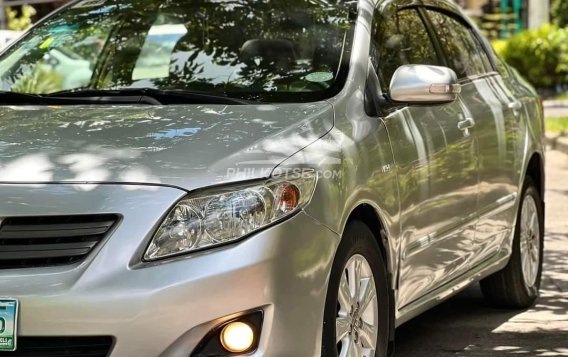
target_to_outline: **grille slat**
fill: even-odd
[[[5,252],[32,252],[53,251],[60,250],[64,251],[69,250],[80,250],[87,249],[89,252],[97,243],[97,241],[84,241],[86,242],[68,243],[57,244],[31,245],[8,245],[0,247],[0,255]]]
[[[113,338],[105,336],[96,336],[94,337],[20,337],[18,340],[18,349],[14,352],[0,352],[0,356],[21,357],[105,357],[109,355],[113,344]]]
[[[49,227],[52,229],[46,230],[36,230],[38,229],[30,230],[12,230],[0,231],[0,239],[11,239],[34,238],[43,238],[66,237],[86,236],[103,234],[107,231],[109,227],[102,227],[79,229],[53,229],[56,227]]]
[[[108,220],[110,221],[96,222],[75,223],[59,224],[40,224],[34,225],[33,230],[47,231],[50,230],[66,230],[81,229],[100,228],[104,228],[108,229],[110,227],[114,224],[114,220]],[[22,230],[27,231],[31,230],[32,227],[25,225],[20,225],[12,224],[3,231],[17,231]]]
[[[0,269],[7,269],[39,267],[70,264],[78,262],[89,254],[106,236],[118,219],[116,215],[86,215],[84,216],[57,216],[35,217],[11,217],[3,219],[0,229]]]
[[[19,251],[6,252],[0,251],[0,260],[11,260],[30,259],[47,258],[70,257],[81,256],[85,255],[89,253],[90,249],[84,248],[86,249],[69,249],[63,250],[55,249],[39,251]],[[4,250],[1,247],[0,250]]]

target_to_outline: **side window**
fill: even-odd
[[[493,56],[498,72],[500,73],[503,78],[509,78],[510,74],[507,68],[507,66],[505,62],[500,56],[495,53],[494,52]]]
[[[459,21],[451,17],[436,11],[428,10],[429,16],[433,24],[434,29],[440,41],[442,47],[448,59],[449,64],[455,71],[459,78],[463,78],[483,74],[492,70],[490,61],[482,45],[474,35],[471,29],[467,27]]]
[[[429,35],[420,16],[415,9],[407,9],[399,11],[394,5],[387,8],[381,11],[376,11],[373,21],[371,59],[380,79],[383,92],[387,92],[394,72],[402,65],[411,64],[423,64],[434,65],[438,64],[438,60],[437,55]]]

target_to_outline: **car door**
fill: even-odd
[[[502,121],[488,122],[479,132],[480,155],[483,161],[487,163],[480,172],[481,187],[479,199],[480,219],[477,238],[477,250],[480,251],[479,261],[496,252],[502,247],[503,241],[509,237],[514,227],[517,211],[515,205],[520,188],[522,172],[518,169],[523,166],[523,157],[519,153],[524,152],[524,138],[522,134],[528,132],[522,117],[528,114],[522,100],[524,95],[518,91],[505,68],[501,69],[488,79],[495,93],[495,98],[499,102],[493,104],[503,112]],[[495,143],[499,143],[499,147],[495,148]]]
[[[463,272],[470,257],[475,224],[478,181],[477,147],[469,129],[460,125],[471,115],[460,100],[449,104],[429,106],[393,106],[384,118],[392,144],[399,182],[401,207],[401,233],[399,284],[397,302],[400,309],[432,290],[451,280]],[[444,65],[444,59],[435,48],[417,8],[413,6],[402,8],[392,3],[382,7],[375,13],[372,31],[371,61],[377,70],[383,93],[387,93],[391,78],[397,68],[406,64]]]
[[[450,66],[463,78],[461,97],[467,107],[475,124],[473,135],[479,146],[479,170],[480,190],[477,203],[479,219],[475,235],[471,265],[475,265],[497,253],[503,241],[510,231],[514,215],[514,205],[518,182],[518,174],[514,174],[518,164],[515,153],[518,152],[518,129],[521,107],[495,70],[492,62],[477,32],[458,14],[428,9],[427,13],[433,28],[448,58]]]

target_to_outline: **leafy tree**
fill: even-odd
[[[554,23],[561,27],[565,27],[568,26],[568,0],[553,0],[552,5],[552,12]]]
[[[63,80],[60,75],[52,71],[47,70],[39,66],[22,76],[18,82],[13,86],[12,90],[16,92],[27,93],[48,93],[61,90]]]
[[[530,82],[537,88],[551,88],[568,83],[568,28],[560,29],[555,26],[549,24],[537,29],[524,31],[512,37],[507,43],[503,50],[501,48],[503,59],[515,68]]]
[[[28,5],[23,5],[21,8],[21,14],[16,10],[10,7],[6,8],[6,12],[7,22],[8,29],[15,31],[23,31],[31,27],[33,22],[32,19],[36,14],[36,10],[32,6]]]

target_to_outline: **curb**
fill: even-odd
[[[568,108],[568,100],[547,100],[543,101],[543,107],[546,108]]]
[[[550,135],[546,135],[545,138],[545,142],[546,146],[553,150],[559,151],[564,153],[564,154],[568,155],[568,137],[558,135],[554,136]]]

